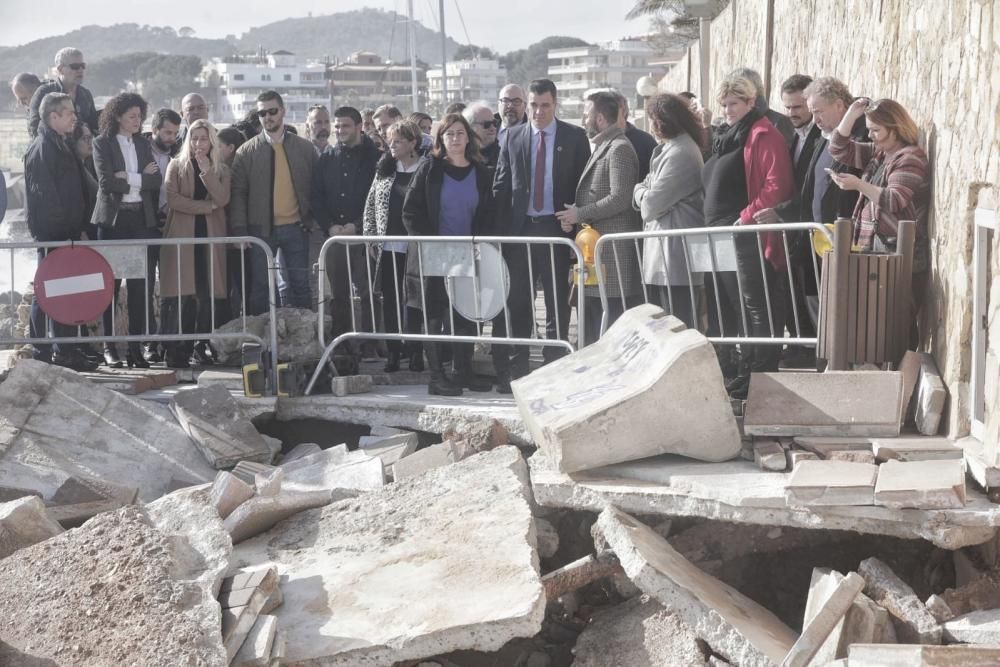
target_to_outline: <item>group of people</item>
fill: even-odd
[[[692,93],[656,95],[645,106],[651,135],[630,124],[627,98],[610,88],[587,94],[580,126],[558,119],[558,90],[547,78],[503,87],[495,107],[484,101],[452,105],[438,121],[421,112],[404,117],[397,107],[309,109],[304,138],[284,123],[284,101],[275,90],[260,93],[252,116],[219,132],[207,119],[207,104],[197,93],[185,96],[180,113],[166,108],[153,113],[150,133],[140,133],[149,109],[135,92],[116,95],[98,116],[82,80],[85,64],[77,50],[63,49],[56,57],[57,81],[14,79],[13,92],[28,106],[37,134],[25,158],[29,227],[37,240],[256,237],[280,257],[279,295],[270,295],[266,255],[252,246],[246,272],[223,245],[150,246],[147,280],[128,280],[129,334],[209,332],[235,312],[263,313],[275,297],[285,306],[313,307],[309,277],[318,238],[343,235],[572,237],[585,225],[605,233],[804,221],[830,222],[845,215],[855,219],[855,245],[865,252],[893,251],[899,220],[917,221],[914,290],[917,306],[927,271],[928,175],[916,125],[902,106],[891,100],[856,99],[837,78],[793,75],[781,85],[785,114],[768,108],[759,74],[737,69],[721,82],[714,97],[723,117],[716,125]],[[647,239],[640,250],[622,241],[597,260],[610,298],[605,313],[596,285],[579,286],[572,298],[587,300],[581,327],[588,341],[646,295],[689,325],[715,335],[760,337],[809,336],[815,329],[815,317],[787,318],[789,310],[816,313],[805,294],[816,292],[810,243],[767,233],[734,235],[737,270],[708,281],[690,267],[688,249],[679,237]],[[476,324],[455,312],[441,277],[424,276],[411,243],[389,242],[337,246],[326,259],[335,333],[363,324],[398,334],[476,334]],[[532,335],[536,288],[544,293],[546,338],[568,340],[571,307],[571,254],[565,246],[510,243],[501,248],[511,282],[506,307],[492,322],[494,336],[527,338]],[[471,344],[389,344],[386,371],[430,367],[430,393],[448,395],[490,390],[495,384],[473,373]],[[778,370],[781,347],[742,345],[721,357],[732,396],[745,396],[750,372]],[[510,392],[510,382],[529,371],[526,346],[493,345],[497,391]],[[165,362],[173,367],[210,360],[211,346],[173,342],[164,346]],[[38,345],[38,356],[78,369],[94,362],[79,348],[63,345],[52,351]],[[157,346],[128,345],[128,363],[140,366],[159,360]],[[159,267],[160,322],[150,325],[155,268]],[[566,353],[559,346],[544,346],[546,363]],[[102,352],[107,364],[122,363],[110,344]]]

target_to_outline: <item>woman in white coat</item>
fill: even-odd
[[[703,203],[704,194],[701,175],[703,163],[701,142],[703,138],[701,124],[691,110],[687,101],[677,95],[661,94],[649,100],[646,110],[654,135],[660,143],[653,151],[648,176],[634,188],[633,207],[641,213],[645,231],[681,229],[704,226]],[[658,239],[645,239],[643,251],[643,278],[650,300],[680,319],[691,329],[697,326],[699,295],[703,281],[702,274],[690,271],[689,256],[683,236]]]

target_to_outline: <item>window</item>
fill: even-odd
[[[289,74],[285,74],[283,77],[284,81],[290,81],[292,80],[292,76]]]
[[[270,74],[262,74],[261,76],[261,80],[264,81],[269,81],[272,79],[271,78]]]
[[[244,76],[243,74],[235,74],[231,76],[234,81],[243,81],[245,77]]]

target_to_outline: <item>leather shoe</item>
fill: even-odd
[[[123,363],[117,351],[116,347],[112,344],[105,344],[103,351],[103,355],[106,365],[112,368],[123,368]]]
[[[68,353],[58,353],[53,356],[52,361],[53,364],[79,372],[92,372],[98,370],[99,364],[89,360],[78,351]]]

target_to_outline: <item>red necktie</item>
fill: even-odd
[[[545,131],[540,131],[538,145],[536,152],[536,164],[534,176],[534,187],[533,206],[535,212],[539,212],[543,209],[544,205],[545,166],[546,158]]]

